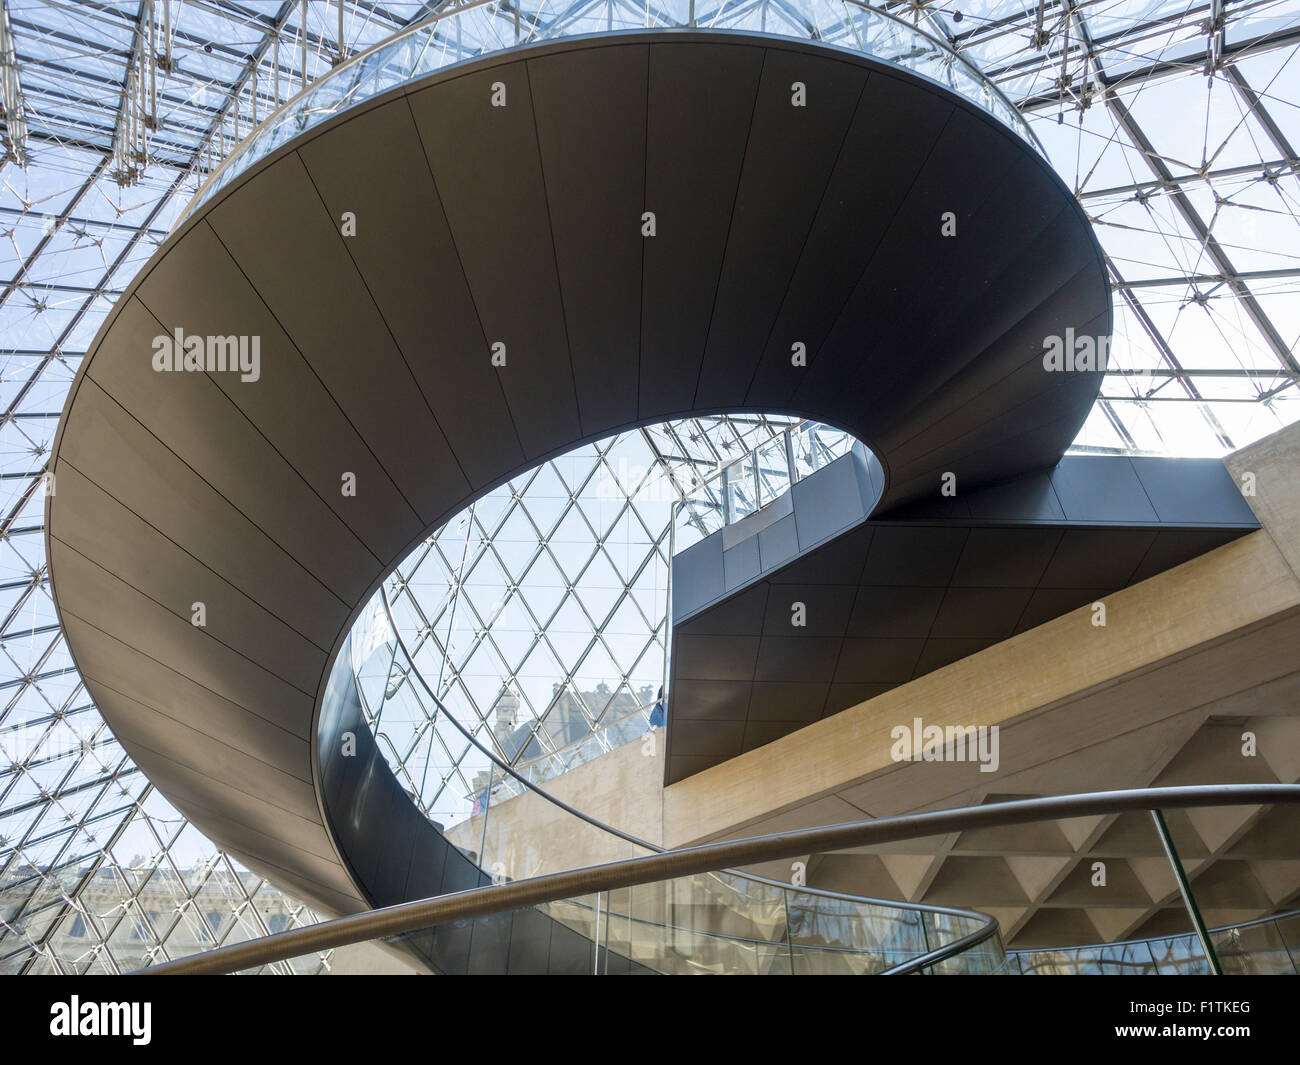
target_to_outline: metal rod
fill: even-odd
[[[1223,975],[1223,970],[1212,944],[1209,933],[1195,900],[1191,887],[1162,813],[1160,809],[1152,808],[1150,813],[1163,847],[1174,873],[1184,905],[1190,917],[1203,950],[1215,975]]]
[[[307,67],[307,0],[301,0],[300,12],[301,60],[301,88],[305,90],[308,82]]]
[[[1254,784],[1139,789],[1036,798],[845,823],[684,848],[415,901],[357,914],[168,962],[140,971],[157,974],[233,972],[353,943],[392,936],[451,922],[590,894],[797,856],[812,851],[834,851],[990,827],[1147,809],[1300,802],[1300,785]],[[996,919],[967,912],[988,922],[966,947],[990,938],[998,932]],[[904,965],[923,964],[917,958]]]

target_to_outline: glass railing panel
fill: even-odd
[[[1274,923],[1279,933],[1280,938],[1287,948],[1293,964],[1298,972],[1300,972],[1300,911],[1276,918]]]
[[[613,971],[788,973],[877,973],[970,931],[979,923],[959,918],[926,926],[919,913],[908,908],[799,889],[726,871],[687,876],[612,893],[547,903],[506,918],[480,918],[401,937],[406,942],[471,971],[495,971],[515,949],[511,928],[520,929],[520,950],[535,948],[542,939],[553,944],[554,971],[588,971],[605,964]],[[359,620],[347,650],[364,710],[406,789],[448,840],[494,883],[508,882],[650,854],[654,849],[581,816],[545,793],[529,789],[518,772],[493,760],[490,735],[475,737],[437,700],[412,664],[388,617],[371,613]],[[626,740],[647,727],[646,707],[608,723],[609,738]],[[552,752],[560,761],[602,738],[593,735],[567,751]],[[532,770],[549,771],[557,760],[542,758]],[[525,969],[538,963],[522,955],[516,964]],[[404,750],[393,747],[398,737],[406,737]]]
[[[1181,935],[1149,942],[1155,968],[1160,975],[1211,975],[1211,967],[1195,935]]]
[[[737,5],[726,2],[660,5],[657,11],[581,3],[544,3],[509,13],[493,4],[472,5],[409,29],[335,69],[272,114],[233,151],[180,217],[181,221],[233,179],[294,136],[359,103],[446,66],[522,45],[586,34],[652,29],[689,28],[759,32],[799,40],[813,40],[856,51],[938,81],[1002,121],[1040,152],[1042,151],[1024,119],[979,71],[941,43],[917,29],[862,4],[837,0],[800,0],[789,7],[768,3]]]
[[[690,497],[673,505],[671,549],[674,556],[725,526],[735,524],[785,495],[795,482],[813,474],[849,452],[857,441],[849,434],[818,423],[802,422],[763,442],[694,488]]]
[[[1217,930],[1211,933],[1211,942],[1224,973],[1231,975],[1290,975],[1298,972],[1276,921],[1266,921]]]
[[[758,510],[759,506],[756,478],[756,456],[752,452],[740,460],[729,465],[723,472],[723,487],[725,512],[728,524],[737,522]]]

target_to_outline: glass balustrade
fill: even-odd
[[[564,941],[564,968],[579,952],[582,971],[601,972],[803,974],[880,972],[977,932],[985,923],[977,914],[848,897],[724,871],[696,875],[538,906],[535,910],[580,937]],[[523,771],[507,769],[491,746],[494,739],[484,725],[476,737],[450,716],[416,670],[385,609],[377,604],[355,625],[347,652],[367,718],[410,796],[453,845],[498,883],[651,854],[656,848],[585,817],[534,786]],[[935,966],[935,971],[996,972],[1006,965],[997,937]],[[503,944],[487,945],[487,937],[500,937],[501,921],[465,922],[471,946],[466,956],[473,969],[475,933],[488,956],[499,957]],[[534,773],[543,777],[568,757],[563,749],[540,761]],[[392,735],[423,744],[424,756],[395,748]],[[452,757],[461,736],[475,745],[474,759]],[[642,708],[616,724],[642,730]],[[427,932],[398,937],[418,942]]]
[[[620,7],[570,0],[532,4],[526,10],[494,1],[467,4],[408,29],[341,65],[295,96],[254,129],[212,174],[177,221],[177,225],[244,171],[285,143],[348,108],[448,66],[517,47],[570,37],[625,31],[689,29],[767,34],[846,49],[908,70],[950,89],[998,119],[1042,154],[1042,149],[1020,113],[975,67],[938,40],[888,14],[851,0],[805,0],[735,4],[725,0],[678,0],[640,7]]]
[[[1011,952],[1007,954],[1010,973],[1026,975],[1209,975],[1213,970],[1194,933],[1106,944]],[[1300,911],[1211,930],[1211,942],[1225,975],[1300,975]]]
[[[738,523],[780,499],[798,482],[846,454],[857,443],[850,434],[819,423],[804,421],[790,427],[724,467],[715,474],[694,487],[687,498],[676,503],[673,508],[670,550],[675,555],[722,528]]]

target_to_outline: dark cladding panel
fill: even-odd
[[[355,438],[341,417],[324,427],[339,430],[338,448],[314,456],[277,450],[222,393],[220,383],[204,372],[155,372],[151,363],[153,340],[164,328],[138,300],[130,299],[116,312],[115,343],[100,348],[75,398],[77,418],[64,428],[59,455],[178,542],[216,542],[215,521],[196,505],[179,531],[152,518],[180,500],[204,499],[214,490],[345,599],[361,594],[366,585],[365,562],[379,559],[366,545],[383,546],[393,534],[385,524],[416,531],[415,517],[392,489],[358,440],[355,451],[348,446]],[[359,463],[352,468],[376,485],[369,509],[351,508],[339,492],[338,466],[330,469],[330,457]],[[262,379],[241,387],[271,387],[272,367],[264,359]],[[309,387],[298,395],[296,411],[313,406]],[[292,429],[296,415],[287,411],[280,417]],[[242,534],[233,542],[246,551]],[[156,490],[165,479],[167,492]],[[250,403],[260,394],[249,391]]]
[[[920,302],[933,309],[934,293],[930,279],[934,262],[956,253],[940,230],[945,212],[957,215],[958,228],[976,212],[1013,159],[1002,142],[991,142],[982,120],[955,108],[940,138],[894,214],[886,232],[823,345],[809,362],[808,374],[793,398],[801,410],[811,403],[827,408],[823,417],[835,424],[861,426],[871,447],[887,458],[895,436],[884,429],[896,420],[890,389],[881,386],[895,375],[899,363],[915,368],[907,343],[900,347],[894,335],[894,322]],[[961,353],[950,351],[925,364],[925,380],[942,379],[947,365]],[[970,159],[980,158],[981,166],[971,168]]]
[[[1137,476],[1147,497],[1163,523],[1187,522],[1200,525],[1219,523],[1250,528],[1258,523],[1239,486],[1222,462],[1213,458],[1186,458],[1174,459],[1134,456],[1128,460]]]
[[[488,348],[406,99],[399,99],[350,119],[326,137],[306,143],[299,152],[330,216],[341,224],[347,211],[355,217],[355,234],[345,237],[345,246],[366,280],[366,284],[473,488],[483,487],[503,470],[524,462],[497,372],[485,356]]]
[[[179,546],[199,564],[243,594],[251,602],[261,604],[324,650],[347,617],[342,602],[317,580],[263,532],[163,446],[93,384],[84,384],[77,401],[96,418],[60,451],[55,478],[80,490],[67,506],[69,529],[59,531],[69,544],[107,562],[106,544],[90,546],[105,537],[101,525],[105,506],[119,507],[153,536]],[[230,522],[222,536],[213,517],[220,514]],[[195,599],[182,603],[189,612]],[[121,562],[114,556],[112,568],[120,568]],[[123,551],[131,540],[121,540]]]
[[[869,74],[862,67],[772,48],[766,55],[733,213],[695,403],[701,409],[741,407],[745,401],[756,360],[767,342]]]
[[[809,360],[814,359],[883,238],[896,211],[928,157],[952,111],[952,104],[940,94],[917,93],[909,83],[877,70],[869,75],[775,323],[746,401],[752,407],[781,409],[804,381],[805,368],[794,365],[792,344],[805,343]],[[891,145],[888,152],[879,150],[882,143]]]
[[[798,481],[790,488],[800,549],[805,552],[851,527],[860,525],[869,513],[873,501],[862,497],[862,485],[857,475],[856,467],[860,460],[855,454],[846,454],[812,476]]]
[[[1051,474],[1053,486],[1068,520],[1089,522],[1156,523],[1159,519],[1129,460],[1121,460],[1116,463],[1096,463],[1083,456],[1065,456]]]
[[[672,615],[674,619],[682,619],[723,595],[726,590],[723,569],[722,536],[716,534],[706,538],[677,554],[672,561],[674,568]]]
[[[761,571],[759,555],[759,546],[757,536],[752,536],[723,549],[723,571],[727,591],[734,591],[747,584],[759,575]]]
[[[323,635],[321,647],[266,608],[250,603],[248,596],[63,463],[59,471],[65,486],[72,486],[76,502],[60,532],[59,541],[100,566],[118,568],[125,560],[134,588],[179,617],[192,623],[199,620],[212,636],[302,690],[313,692],[326,664],[326,650],[342,617]],[[281,604],[293,605],[287,596]]]
[[[298,154],[290,154],[260,173],[258,178],[219,203],[207,217],[213,229],[290,339],[305,358],[416,513],[428,524],[443,516],[448,499],[461,499],[469,486],[344,243],[340,228],[320,198]],[[373,487],[359,483],[357,498]]]
[[[612,430],[637,419],[643,248],[653,237],[643,237],[648,44],[596,49],[529,60],[528,69],[575,383],[583,428],[589,434]]]
[[[518,62],[490,65],[410,95],[408,99],[489,347],[481,355],[492,366],[492,346],[504,345],[504,365],[496,366],[526,457],[533,459],[553,450],[558,440],[576,440],[582,435],[556,265],[547,200],[537,140],[527,66]]]
[[[687,43],[682,45],[652,44],[650,48],[645,203],[656,214],[657,234],[645,246],[640,375],[640,416],[681,412],[691,409],[706,343],[765,50],[752,45]]]
[[[123,633],[123,642],[163,661],[227,699],[300,736],[306,736],[310,727],[312,697],[225,645],[186,618],[180,618],[101,567],[62,544],[58,539],[50,540],[50,567],[66,583],[79,589],[74,606],[61,601],[62,610],[107,633]]]

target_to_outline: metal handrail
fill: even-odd
[[[229,973],[348,944],[389,937],[447,923],[607,891],[821,851],[833,851],[984,828],[1129,811],[1275,803],[1300,803],[1300,785],[1247,784],[1135,789],[1019,800],[823,826],[680,849],[411,902],[332,920],[149,967],[141,972],[159,974]],[[962,950],[992,937],[998,931],[995,919],[971,937]],[[889,972],[897,973],[934,963],[921,957]]]

